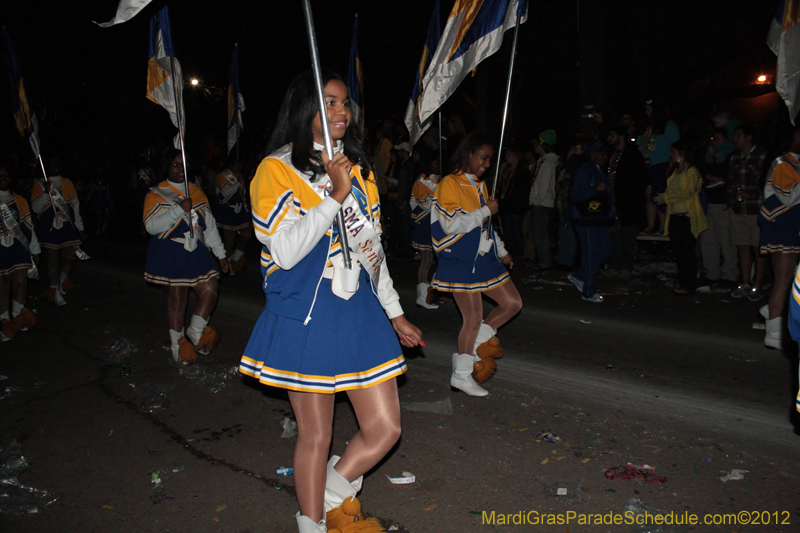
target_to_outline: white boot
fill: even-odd
[[[171,344],[171,351],[174,362],[182,362],[179,354],[180,346],[179,342],[183,335],[183,331],[177,331],[170,328],[169,333]]]
[[[301,515],[299,511],[295,516],[296,517],[299,533],[326,533],[327,529],[324,519],[317,523],[305,515]]]
[[[64,299],[60,284],[56,286],[51,285],[51,289],[55,289],[54,303],[58,306],[63,306],[67,304],[66,300]]]
[[[496,335],[496,330],[489,325],[484,322],[482,322],[475,342],[473,351],[475,352],[480,345],[488,341]]]
[[[759,314],[766,320],[770,319],[769,318],[768,304],[766,304],[759,308]]]
[[[186,335],[191,342],[196,346],[197,346],[208,322],[207,320],[198,315],[192,315],[189,325],[186,332]]]
[[[417,286],[417,294],[416,305],[422,307],[426,309],[438,309],[439,306],[437,305],[427,303],[427,298],[429,286],[427,283],[418,283]]]
[[[355,497],[357,493],[361,490],[363,482],[363,475],[351,483],[346,478],[336,471],[334,467],[340,459],[340,456],[332,456],[327,465],[326,484],[324,500],[324,511],[327,512],[341,505],[343,501],[349,497]]]
[[[479,386],[472,376],[473,368],[476,361],[476,356],[469,354],[453,354],[452,359],[453,370],[450,381],[451,387],[458,389],[471,396],[481,397],[486,396],[490,393]]]
[[[782,338],[783,326],[783,317],[777,317],[775,318],[766,320],[766,334],[764,340],[765,347],[782,350],[783,348]]]

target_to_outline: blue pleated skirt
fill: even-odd
[[[6,275],[22,269],[28,270],[32,265],[31,256],[28,250],[24,248],[22,244],[15,240],[11,246],[7,248],[0,246],[0,275]]]
[[[194,251],[190,252],[186,251],[182,244],[168,239],[159,239],[155,236],[151,236],[147,254],[144,277],[149,282],[160,285],[181,286],[194,286],[219,277],[215,258],[206,246],[198,242]]]
[[[432,281],[432,287],[438,290],[446,292],[484,292],[497,287],[511,279],[505,267],[496,257],[493,250],[479,257],[473,262],[468,261],[446,259],[446,254],[440,254],[436,272]]]
[[[294,391],[331,394],[335,392],[367,388],[395,377],[406,371],[406,365],[398,339],[378,299],[373,292],[367,274],[362,271],[359,288],[349,300],[344,300],[331,293],[331,279],[322,279],[311,314],[311,319],[304,324],[311,304],[299,306],[302,312],[284,312],[285,308],[298,306],[283,306],[276,295],[270,294],[266,305],[255,325],[240,364],[240,372],[257,379],[264,384]]]
[[[238,230],[246,228],[252,223],[251,218],[251,213],[243,208],[237,214],[232,207],[224,204],[222,204],[217,206],[213,213],[218,227],[223,229],[234,230]]]

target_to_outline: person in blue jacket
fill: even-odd
[[[595,280],[600,269],[608,260],[611,250],[609,228],[616,216],[613,209],[613,196],[610,183],[605,170],[608,159],[607,146],[601,142],[595,140],[585,149],[590,158],[576,173],[570,188],[571,212],[574,226],[578,235],[581,249],[581,258],[579,267],[567,277],[581,292],[583,300],[601,304],[604,300],[595,285]]]

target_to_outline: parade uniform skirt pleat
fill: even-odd
[[[763,215],[759,217],[759,224],[761,229],[760,238],[760,253],[771,253],[775,252],[786,253],[793,253],[800,252],[800,206],[789,209],[771,220],[767,220]]]
[[[432,250],[430,215],[428,215],[419,223],[414,223],[412,242],[413,249],[421,250]]]
[[[492,252],[483,255],[479,255],[475,261],[448,260],[444,254],[439,255],[439,261],[432,285],[437,290],[448,292],[483,292],[498,287],[511,279],[505,267]]]
[[[379,301],[372,291],[368,276],[362,271],[359,288],[349,300],[340,299],[331,292],[331,279],[322,279],[311,315],[311,320],[304,324],[311,302],[289,301],[269,294],[267,303],[254,328],[240,364],[240,372],[257,379],[265,384],[294,391],[325,393],[367,388],[397,376],[406,371],[406,366],[397,337]]]
[[[79,236],[73,225],[69,221],[64,221],[62,227],[58,229],[53,228],[53,211],[50,207],[45,213],[39,215],[36,233],[40,246],[47,249],[59,249],[67,247],[80,245],[81,241]]]
[[[198,242],[194,251],[190,252],[186,251],[182,244],[168,239],[159,239],[155,237],[151,237],[148,250],[145,268],[145,279],[149,282],[161,285],[180,286],[194,286],[219,277],[216,262],[212,254],[202,243]]]
[[[32,267],[31,256],[29,252],[22,244],[15,240],[11,246],[7,248],[0,246],[0,275],[6,275],[22,269],[26,270]]]
[[[239,230],[248,227],[251,223],[251,214],[246,209],[242,208],[238,214],[231,206],[222,204],[217,207],[213,213],[218,227],[223,229],[234,230]]]

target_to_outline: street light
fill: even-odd
[[[767,76],[762,74],[757,77],[757,83],[760,84],[765,84],[767,81]]]
[[[197,86],[199,84],[199,80],[195,78],[192,78],[191,81],[191,85],[193,86]]]

